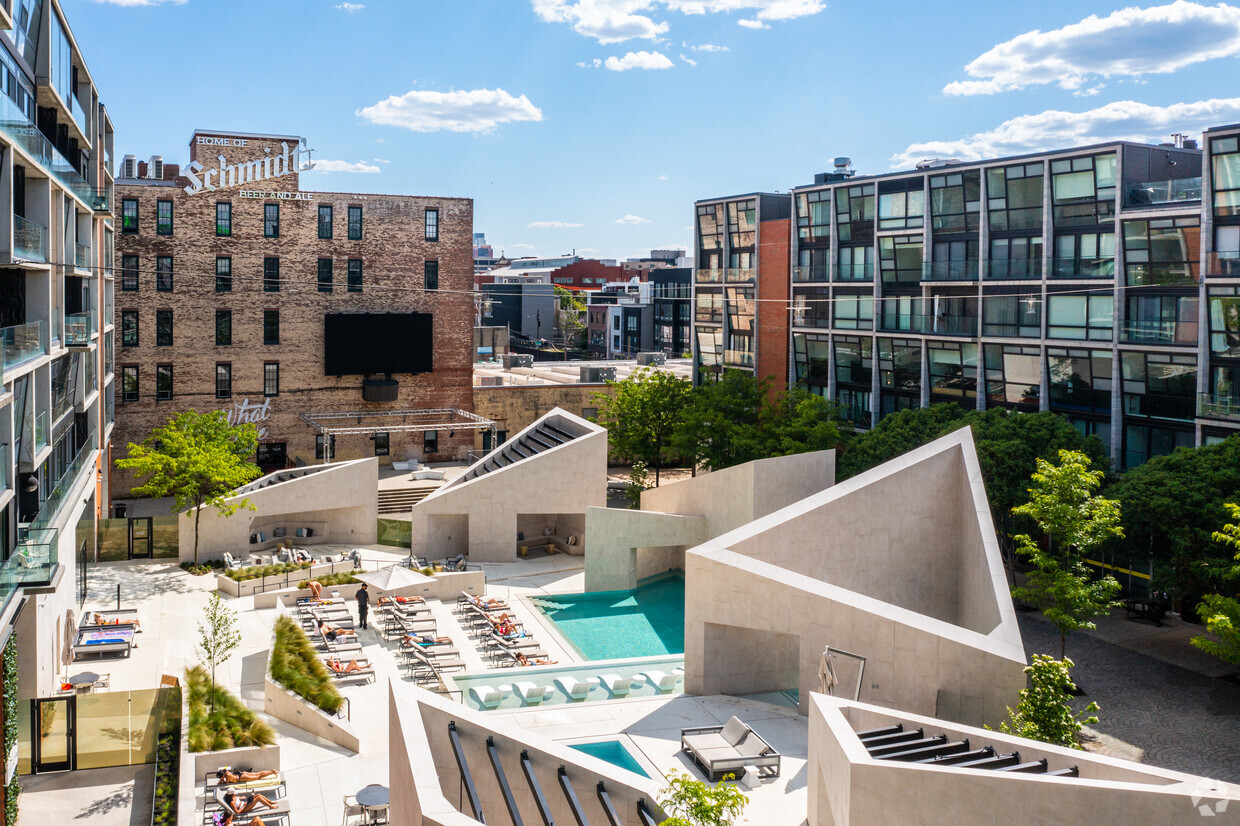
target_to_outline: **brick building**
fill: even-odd
[[[357,423],[374,422],[373,432],[339,435],[326,446],[332,460],[380,455],[381,461],[452,458],[474,446],[472,429],[389,433],[383,414],[399,411],[472,408],[471,339],[473,316],[472,199],[303,191],[299,174],[311,166],[301,137],[198,130],[190,139],[189,163],[184,168],[127,156],[117,183],[118,240],[117,325],[121,330],[117,360],[121,383],[116,429],[120,444],[142,440],[154,428],[182,410],[225,410],[234,421],[254,421],[263,433],[257,463],[266,469],[324,460],[325,438],[304,417],[357,412]],[[116,496],[129,489],[134,481],[118,473]]]

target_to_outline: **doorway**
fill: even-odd
[[[76,696],[32,699],[32,715],[33,727],[33,774],[74,770],[76,720]]]
[[[127,555],[130,560],[137,558],[153,559],[153,517],[130,517],[127,524],[128,532]]]

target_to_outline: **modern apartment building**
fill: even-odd
[[[113,417],[112,302],[112,127],[59,0],[8,0],[0,3],[0,60],[3,64],[0,104],[0,351],[3,372],[0,414],[0,647],[17,646],[19,717],[42,714],[52,721],[64,699],[53,699],[65,676],[77,609],[84,595],[84,559],[93,557],[98,504],[107,500],[109,443]],[[34,768],[63,768],[66,713],[52,729]]]
[[[653,269],[649,274],[654,311],[653,349],[676,359],[691,351],[692,320],[692,294],[693,272],[692,267]]]
[[[301,174],[313,166],[301,137],[201,130],[191,135],[188,164],[176,167],[157,156],[144,163],[127,155],[117,187],[118,212],[120,412],[117,438],[123,443],[140,441],[178,412],[224,410],[233,422],[254,422],[262,433],[256,463],[266,470],[330,460],[380,456],[383,463],[411,458],[444,460],[474,447],[471,429],[448,427],[454,417],[444,414],[442,429],[409,429],[415,411],[472,410],[473,234],[471,199],[311,191],[301,187]],[[134,481],[126,475],[116,487],[127,491]]]
[[[839,402],[858,426],[868,427],[890,412],[946,400],[978,409],[997,406],[1062,412],[1083,432],[1100,436],[1120,467],[1130,467],[1180,446],[1210,443],[1240,427],[1240,124],[1206,130],[1201,147],[1191,140],[1159,145],[1118,142],[978,162],[928,161],[915,170],[874,176],[854,176],[846,163],[792,192],[794,228],[788,233],[790,279],[774,270],[775,286],[763,288],[770,271],[754,270],[753,285],[720,296],[719,271],[702,258],[694,281],[699,375],[723,365],[746,367],[744,304],[745,290],[774,295],[788,288],[787,321],[756,322],[758,374],[772,375],[779,367],[762,359],[765,341],[787,336],[791,356],[783,376]],[[732,238],[744,224],[741,199],[697,203],[699,254],[721,250],[718,261],[737,265]]]

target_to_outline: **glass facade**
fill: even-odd
[[[1197,266],[1200,247],[1200,219],[1196,216],[1151,220],[1127,221],[1123,222],[1126,282],[1129,286],[1176,285],[1196,283],[1198,275]]]
[[[984,348],[984,362],[988,404],[1030,410],[1038,410],[1041,394],[1041,360],[1039,347],[986,344]]]
[[[1117,156],[1113,153],[1051,161],[1053,212],[1053,222],[1056,228],[1075,226],[1096,226],[1114,218],[1115,213]]]
[[[978,369],[978,345],[970,343],[927,341],[927,354],[931,402],[952,401],[965,404],[971,408],[976,406]]]

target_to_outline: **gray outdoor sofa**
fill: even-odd
[[[755,768],[760,777],[779,777],[781,755],[746,724],[733,715],[726,725],[683,729],[681,736],[681,747],[707,775],[711,782],[716,782],[726,775],[734,775],[737,780],[744,775],[747,767]]]

